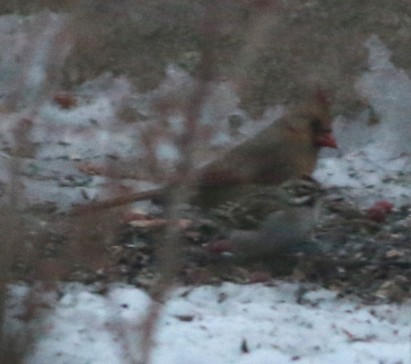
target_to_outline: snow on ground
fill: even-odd
[[[321,159],[314,176],[323,183],[329,186],[335,186],[346,187],[350,189],[350,195],[357,198],[363,205],[369,205],[377,199],[386,198],[397,204],[409,203],[411,198],[411,154],[411,124],[409,116],[411,112],[410,98],[411,94],[411,80],[404,71],[396,68],[390,61],[390,52],[375,34],[365,44],[369,51],[369,70],[357,81],[358,92],[367,98],[371,109],[361,113],[352,123],[348,123],[344,120],[337,120],[334,126],[337,139],[343,154],[339,156]],[[367,125],[371,110],[379,118],[379,124],[372,126]]]
[[[153,356],[153,364],[194,363],[235,364],[276,363],[367,363],[402,364],[411,363],[411,304],[366,306],[358,302],[336,299],[333,293],[320,289],[307,293],[304,304],[297,304],[295,294],[298,286],[277,281],[273,286],[224,284],[220,287],[179,288],[166,303],[159,324]],[[411,126],[409,122],[411,81],[403,71],[397,69],[390,63],[389,52],[375,35],[366,44],[369,50],[369,69],[358,82],[358,90],[369,100],[370,106],[380,119],[380,124],[373,127],[367,126],[368,110],[360,113],[357,120],[349,125],[340,119],[335,123],[338,142],[341,146],[340,154],[323,158],[314,176],[328,186],[346,187],[361,204],[370,204],[374,199],[388,198],[398,204],[409,203],[411,166],[410,149]],[[83,286],[70,284],[63,287],[61,297],[54,296],[48,297],[51,307],[38,325],[37,341],[27,358],[26,364],[59,363],[117,364],[127,362],[126,354],[139,355],[139,325],[151,302],[145,293],[133,287],[112,286],[105,295],[93,293]],[[112,123],[119,107],[133,96],[133,92],[126,80],[118,79],[102,92],[89,94],[87,101],[72,110],[60,110],[56,105],[46,104],[39,110],[33,131],[33,139],[45,142],[38,151],[38,159],[32,167],[57,176],[73,166],[62,161],[51,161],[46,158],[57,154],[68,155],[70,160],[86,156],[98,156],[101,151],[126,155],[138,149],[139,136],[133,134],[134,125],[124,125],[120,128]],[[221,119],[224,126],[214,143],[224,143],[232,139],[227,132],[227,116],[241,113],[238,109],[238,99],[226,85],[215,85],[215,93],[202,116],[205,121],[208,115]],[[51,199],[75,201],[78,190],[60,195],[61,185],[52,185],[53,181],[31,182],[26,187],[33,186],[32,195],[50,197],[50,191],[55,191]],[[17,318],[20,300],[28,290],[22,286],[12,286],[10,290],[8,330],[20,330],[22,325]],[[11,129],[21,115],[14,115],[2,121],[0,134],[7,139]],[[167,87],[174,85],[179,76],[170,68],[167,79],[159,88],[158,93],[167,92]],[[139,95],[136,100],[141,113],[149,113],[144,100],[153,95]],[[0,178],[7,179],[7,157],[2,155],[0,161],[3,166]],[[170,146],[159,152],[166,155],[174,152]],[[226,100],[213,110],[212,103],[222,99]],[[176,115],[174,127],[178,133],[179,119]],[[250,132],[253,128],[246,125],[241,129]],[[14,18],[6,18],[9,27]],[[132,142],[124,142],[125,133]],[[92,181],[97,187],[98,178]],[[282,114],[279,108],[274,114]]]
[[[356,302],[337,299],[332,292],[320,289],[307,293],[303,304],[296,304],[295,299],[297,284],[280,283],[270,286],[256,284],[244,286],[227,283],[220,286],[206,286],[194,288],[181,288],[175,291],[164,307],[159,324],[152,364],[194,364],[211,363],[216,364],[295,363],[383,363],[388,364],[411,363],[411,305],[391,305],[365,306]],[[92,294],[86,287],[79,285],[69,285],[60,299],[51,300],[53,308],[42,324],[42,328],[35,349],[27,360],[26,364],[61,363],[79,364],[124,363],[131,351],[135,353],[134,359],[138,359],[139,347],[138,329],[150,304],[150,300],[144,292],[129,286],[114,286],[104,295]],[[14,287],[15,295],[24,294],[22,287]]]

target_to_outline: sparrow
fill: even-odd
[[[309,176],[289,180],[278,186],[256,186],[254,192],[240,197],[235,200],[223,204],[212,212],[214,219],[220,223],[230,244],[224,243],[228,250],[248,257],[267,256],[304,242],[308,240],[313,229],[319,221],[321,202],[324,190],[319,183]]]
[[[320,149],[324,147],[337,148],[337,144],[331,130],[330,104],[323,92],[318,91],[312,100],[277,120],[251,138],[228,151],[223,155],[202,168],[194,172],[192,180],[189,184],[193,189],[194,193],[190,200],[193,204],[206,208],[214,208],[236,196],[246,194],[249,186],[257,185],[278,185],[290,179],[306,175],[311,175],[316,165]],[[175,182],[158,189],[130,194],[113,198],[105,201],[97,202],[78,208],[77,211],[113,207],[130,203],[138,200],[155,199],[159,201],[165,201],[179,182]]]

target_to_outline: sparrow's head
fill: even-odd
[[[301,207],[310,209],[313,208],[313,210],[319,206],[318,202],[323,191],[319,183],[310,177],[305,176],[298,178],[289,180],[278,186],[267,186],[257,185],[247,186],[247,192],[234,200],[225,203],[213,211],[214,214],[220,221],[229,226],[242,229],[253,229],[258,228],[261,224],[269,215],[278,213],[287,210],[295,210]]]
[[[285,203],[290,206],[314,206],[318,200],[318,199],[324,192],[321,186],[316,180],[309,176],[302,176],[301,178],[297,178],[289,180],[280,185],[278,189],[279,193],[279,198]]]
[[[296,243],[301,243],[307,241],[320,216],[320,196],[323,191],[319,183],[310,177],[304,177],[292,179],[271,190],[273,194],[269,197],[267,188],[263,188],[262,192],[254,194],[254,208],[249,202],[242,211],[242,215],[237,214],[237,220],[243,224],[234,225],[242,230],[234,230],[229,237],[235,244],[235,248],[241,253],[251,256],[255,255],[266,257]]]

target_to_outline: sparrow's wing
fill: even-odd
[[[249,230],[250,229],[257,229],[266,218],[271,214],[279,210],[282,206],[278,201],[278,192],[276,187],[269,187],[263,188],[260,186],[254,186],[256,192],[252,193],[248,192],[245,196],[239,196],[235,199],[224,204],[214,211],[215,216],[221,221],[232,228]],[[251,185],[249,189],[254,188]]]

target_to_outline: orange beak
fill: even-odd
[[[337,144],[335,139],[331,132],[323,132],[318,135],[317,136],[315,140],[315,144],[320,147],[337,148]]]

